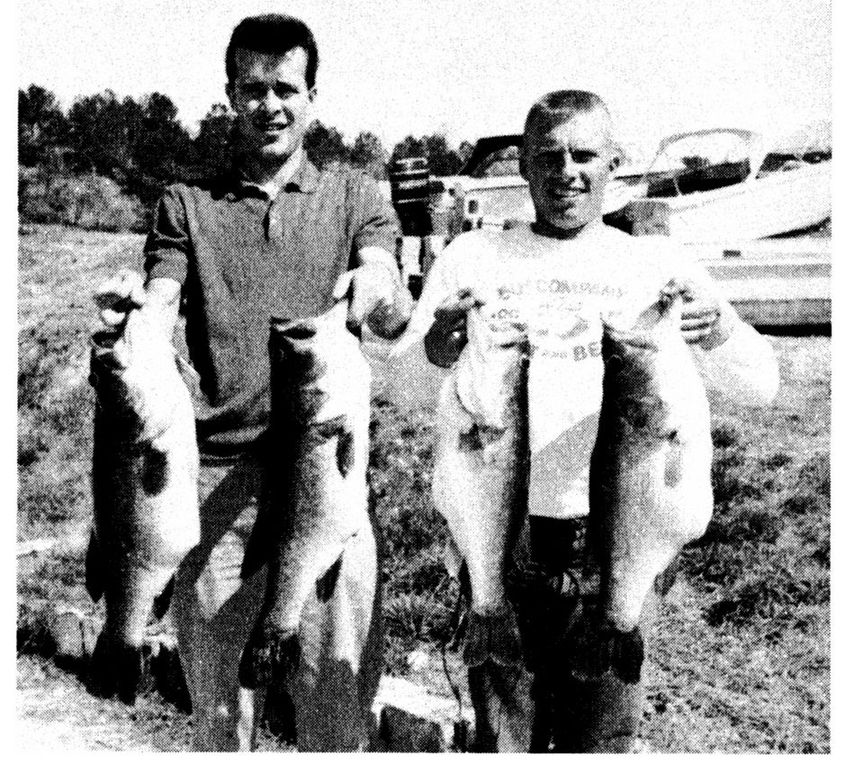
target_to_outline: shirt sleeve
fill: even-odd
[[[448,374],[448,370],[433,365],[427,358],[424,346],[424,336],[433,324],[435,308],[447,297],[459,289],[457,266],[460,252],[460,237],[438,255],[427,277],[423,291],[403,335],[391,348],[387,361],[388,372],[387,387],[384,395],[401,410],[407,411],[419,408],[432,408],[436,406],[440,386]]]
[[[779,385],[779,370],[776,356],[769,342],[751,326],[741,320],[733,307],[722,295],[719,287],[704,268],[693,260],[686,274],[707,292],[718,299],[722,313],[732,324],[732,332],[726,341],[713,349],[705,350],[696,344],[690,347],[700,373],[708,390],[727,400],[737,404],[762,406],[770,403],[777,393]]]
[[[185,206],[182,200],[177,186],[171,186],[166,189],[158,202],[155,212],[154,221],[148,235],[144,248],[144,266],[148,279],[161,278],[171,278],[183,285],[188,271],[188,256],[190,248],[190,239]]]
[[[390,203],[384,199],[377,183],[366,174],[360,174],[357,181],[354,211],[357,223],[354,236],[353,251],[354,255],[362,248],[372,246],[380,247],[394,255],[399,231],[398,219]]]

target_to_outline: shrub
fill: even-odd
[[[56,223],[88,229],[115,232],[133,231],[138,232],[145,230],[146,214],[144,207],[136,197],[125,194],[117,183],[109,178],[91,174],[76,176],[65,174],[49,174],[40,170],[20,169],[19,174],[19,192],[18,211],[22,219],[38,223]]]

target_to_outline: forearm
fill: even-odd
[[[178,319],[181,291],[181,284],[173,278],[154,278],[148,280],[145,286],[146,291],[145,310],[157,321],[163,332],[167,337],[171,338]]]
[[[360,267],[369,267],[383,276],[382,282],[385,286],[384,298],[368,316],[366,320],[369,328],[373,333],[388,340],[396,339],[402,334],[412,313],[413,307],[413,299],[402,283],[394,256],[381,247],[368,246],[357,250],[357,261]]]
[[[737,318],[726,340],[717,343],[711,348],[692,346],[698,367],[707,386],[728,400],[741,404],[762,406],[770,403],[777,393],[779,384],[779,372],[777,359],[769,342],[751,327]],[[729,305],[724,313],[735,313]]]

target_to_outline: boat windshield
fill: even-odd
[[[752,138],[751,132],[724,130],[677,136],[664,141],[659,152],[645,176],[648,184],[648,197],[669,197],[709,191],[743,182],[751,174]]]

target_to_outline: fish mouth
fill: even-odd
[[[650,332],[633,328],[624,328],[612,325],[602,318],[603,333],[605,337],[614,342],[621,345],[645,349],[653,351],[659,350],[660,346],[660,342],[658,336]]]
[[[127,368],[128,363],[125,351],[121,351],[117,345],[122,339],[121,333],[111,330],[101,330],[91,334],[90,345],[92,363],[111,370],[122,370]]]
[[[318,331],[317,325],[312,320],[306,319],[293,320],[288,318],[278,317],[271,317],[270,323],[271,333],[284,338],[295,340],[308,340],[314,338]]]

